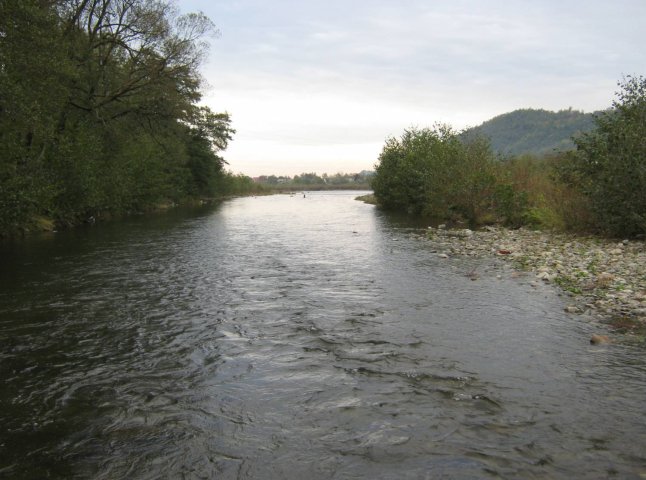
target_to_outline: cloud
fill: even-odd
[[[229,110],[238,133],[226,155],[232,167],[253,175],[255,168],[275,162],[276,172],[295,166],[283,159],[298,157],[319,173],[341,156],[350,170],[373,164],[386,135],[399,135],[405,127],[445,122],[458,128],[474,125],[503,112],[525,107],[556,109],[572,107],[589,111],[609,106],[621,74],[639,73],[646,63],[646,53],[640,48],[646,3],[641,0],[571,2],[563,1],[519,2],[460,0],[450,2],[365,0],[323,2],[239,0],[183,0],[181,6],[187,10],[203,10],[216,22],[223,35],[213,44],[210,60],[203,72],[212,87],[204,100],[216,110]]]

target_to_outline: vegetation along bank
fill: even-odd
[[[502,156],[493,152],[488,138],[480,135],[459,133],[444,124],[431,128],[406,130],[400,138],[388,138],[377,162],[372,185],[378,204],[387,209],[403,211],[449,221],[467,221],[472,227],[499,223],[512,227],[526,226],[550,230],[593,233],[624,238],[632,238],[646,235],[646,101],[646,79],[642,77],[626,77],[611,108],[594,116],[594,127],[573,137],[575,149],[542,156],[534,155]]]
[[[248,192],[257,186],[246,176],[229,173],[222,155],[234,133],[229,114],[200,105],[203,82],[198,70],[208,48],[204,39],[218,32],[210,19],[199,13],[180,15],[172,1],[121,0],[44,2],[36,0],[8,0],[0,2],[0,237],[52,225],[59,228],[102,217],[144,211],[197,198],[217,197]]]

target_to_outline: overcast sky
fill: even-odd
[[[229,111],[237,134],[224,155],[233,171],[249,175],[354,172],[373,167],[387,136],[399,136],[405,128],[431,126],[440,121],[461,130],[517,108],[576,109],[588,112],[609,107],[623,75],[646,75],[646,51],[643,32],[646,25],[646,0],[516,0],[178,0],[182,12],[201,11],[211,17],[221,34],[211,41],[210,54],[201,71],[209,85],[203,101],[215,111]]]

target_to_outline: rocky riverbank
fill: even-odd
[[[534,282],[544,282],[556,285],[572,299],[565,310],[571,314],[589,313],[600,315],[619,331],[642,336],[646,335],[646,242],[629,240],[616,241],[595,237],[585,237],[520,229],[512,230],[490,226],[478,231],[466,229],[447,229],[442,226],[436,228],[429,227],[428,236],[440,257],[447,258],[454,256],[496,257],[511,264],[516,271],[523,271],[534,276]]]

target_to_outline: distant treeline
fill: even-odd
[[[447,126],[408,130],[399,138],[388,139],[379,158],[372,184],[378,204],[385,208],[426,215],[443,221],[466,222],[473,226],[494,223],[503,223],[512,227],[527,226],[560,230],[595,232],[618,236],[645,235],[646,228],[646,78],[628,76],[621,84],[612,108],[594,115],[592,128],[572,137],[574,148],[545,155],[526,154],[499,156],[493,149],[489,138],[476,132],[460,133]]]
[[[198,69],[207,47],[203,38],[216,32],[213,23],[203,14],[179,15],[172,1],[122,0],[1,0],[0,5],[0,235],[19,233],[51,220],[58,226],[74,225],[87,219],[150,209],[161,203],[180,202],[191,197],[211,197],[243,192],[256,186],[250,178],[228,173],[221,154],[234,134],[228,113],[216,113],[198,103],[201,98],[201,80]]]
[[[358,173],[338,173],[331,175],[326,173],[319,175],[313,172],[292,176],[279,176],[273,175],[265,176],[261,176],[254,179],[258,184],[271,190],[285,190],[289,191],[298,190],[322,190],[345,189],[368,189],[370,180],[374,173],[373,171],[362,171]]]

